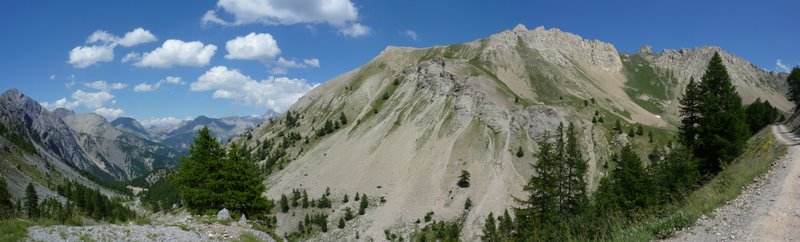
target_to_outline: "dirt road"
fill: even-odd
[[[787,154],[778,160],[768,174],[759,178],[751,185],[746,188],[739,197],[714,211],[713,218],[702,216],[694,227],[680,232],[670,241],[800,241],[800,138],[787,131],[784,126],[773,126],[772,131],[778,140],[788,146]]]

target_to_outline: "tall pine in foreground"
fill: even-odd
[[[564,180],[563,189],[564,189],[563,196],[562,212],[569,215],[577,215],[583,210],[587,203],[588,199],[586,190],[587,184],[585,179],[588,169],[587,160],[583,159],[577,138],[574,124],[570,123],[567,129],[566,136],[566,144],[562,160],[564,171],[562,174]]]
[[[199,131],[199,135],[195,138],[195,142],[189,149],[189,156],[183,157],[179,166],[180,170],[175,176],[175,180],[179,188],[181,197],[189,210],[195,213],[202,213],[206,211],[214,211],[226,208],[249,215],[262,215],[268,213],[271,207],[271,203],[260,195],[266,190],[261,182],[257,167],[246,158],[243,150],[234,144],[228,152],[224,150],[206,127]]]
[[[741,152],[749,135],[741,102],[741,98],[733,85],[726,69],[719,54],[715,53],[710,62],[699,86],[701,91],[700,104],[700,115],[697,141],[699,142],[695,145],[694,154],[703,161],[699,167],[702,174],[716,174],[723,169],[724,164],[733,161]]]
[[[797,106],[800,106],[800,67],[797,66],[792,69],[790,74],[787,78],[787,83],[789,87],[788,98],[791,102],[792,100],[795,104],[797,110]]]
[[[556,221],[559,217],[559,179],[560,165],[556,159],[557,155],[548,140],[550,138],[545,133],[544,140],[541,145],[537,161],[532,165],[536,175],[532,176],[522,190],[528,193],[528,197],[519,201],[523,206],[516,210],[517,220],[516,218],[519,236],[525,238],[537,238],[546,240],[553,239],[554,235],[547,231],[555,232],[557,230],[554,226]]]
[[[694,149],[697,137],[700,118],[701,104],[700,102],[701,92],[698,82],[697,84],[692,76],[686,88],[683,96],[680,100],[681,107],[680,108],[680,113],[682,117],[681,121],[681,125],[679,128],[680,139],[683,144],[690,149]]]

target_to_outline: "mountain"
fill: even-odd
[[[116,180],[129,180],[145,174],[157,168],[176,166],[179,160],[178,152],[166,146],[148,139],[145,134],[135,130],[131,131],[123,125],[123,129],[118,129],[111,123],[107,122],[105,118],[93,113],[66,115],[61,118],[72,130],[86,154],[96,163],[108,164],[103,168]],[[128,119],[130,126],[135,129],[138,122],[132,119]]]
[[[521,25],[485,38],[462,44],[424,48],[389,47],[365,65],[321,84],[301,98],[286,113],[255,128],[249,134],[233,140],[251,150],[267,173],[268,196],[275,200],[295,189],[306,189],[311,197],[321,196],[329,187],[333,197],[359,192],[373,197],[381,197],[386,201],[374,204],[351,231],[360,231],[363,238],[383,239],[385,229],[406,237],[417,228],[414,222],[433,211],[435,220],[454,220],[465,212],[463,205],[468,197],[474,204],[465,214],[462,239],[477,240],[485,217],[491,212],[499,214],[517,204],[513,198],[523,196],[522,187],[533,174],[530,164],[546,134],[554,134],[559,124],[571,122],[576,125],[581,148],[590,168],[587,179],[592,190],[600,177],[608,171],[608,155],[622,144],[633,143],[645,150],[654,146],[643,136],[631,138],[612,129],[614,121],[621,121],[626,132],[638,123],[654,134],[655,143],[664,145],[676,135],[679,99],[689,77],[700,78],[713,52],[720,52],[737,89],[747,103],[759,97],[787,112],[792,106],[785,98],[785,73],[768,72],[716,47],[671,50],[655,53],[647,47],[634,54],[619,53],[613,45],[596,40],[586,40],[577,35],[541,27],[530,30]],[[293,232],[301,214],[294,216],[278,213],[279,229],[286,233]],[[462,169],[471,172],[470,188],[459,188],[456,184]],[[523,149],[521,158],[515,154],[518,149]],[[606,122],[591,122],[599,117]],[[342,114],[348,122],[340,122]]]
[[[0,173],[7,183],[12,196],[19,198],[23,197],[25,188],[30,182],[34,185],[40,199],[55,198],[62,202],[66,199],[52,190],[55,184],[60,184],[68,179],[94,189],[98,189],[105,194],[113,194],[110,190],[106,189],[84,176],[84,171],[98,176],[113,177],[102,168],[110,163],[97,163],[87,156],[68,126],[58,117],[72,112],[65,110],[51,112],[40,106],[39,103],[15,89],[11,89],[0,95]]]
[[[129,132],[143,138],[150,139],[151,134],[147,131],[143,125],[136,120],[132,118],[128,117],[120,117],[111,122],[111,125],[117,129]]]
[[[212,118],[202,115],[190,121],[184,122],[174,126],[158,127],[151,127],[150,131],[156,138],[161,143],[182,152],[187,150],[192,143],[199,130],[204,127],[208,127],[213,135],[221,142],[224,143],[234,137],[241,135],[278,114],[270,111],[260,116],[246,116],[238,117],[238,116],[219,118]]]

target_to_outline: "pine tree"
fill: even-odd
[[[617,119],[614,125],[613,129],[617,131],[618,134],[621,134],[622,133],[622,129],[620,120],[618,119]]]
[[[209,129],[206,127],[199,131],[199,135],[195,138],[194,143],[189,149],[189,156],[182,157],[178,173],[174,175],[175,182],[186,207],[193,213],[201,213],[209,210],[214,211],[224,208],[231,209],[238,212],[253,216],[268,213],[273,205],[261,195],[265,189],[260,176],[259,170],[254,163],[250,162],[249,151],[240,147],[236,143],[232,143],[231,149],[226,152],[210,133]],[[96,209],[99,204],[94,204]]]
[[[481,236],[481,240],[484,241],[499,241],[500,239],[497,233],[497,228],[495,220],[493,213],[490,212],[486,219],[483,230],[483,235]]]
[[[616,170],[612,171],[611,177],[614,188],[618,198],[617,205],[625,211],[633,212],[638,209],[646,208],[650,203],[648,194],[652,191],[651,183],[648,175],[644,167],[640,158],[635,153],[631,146],[628,145],[623,147],[618,156],[615,157],[618,165]]]
[[[521,146],[519,146],[517,152],[516,151],[516,156],[520,158],[524,156],[524,152]]]
[[[338,226],[336,226],[340,229],[343,229],[345,226],[345,222],[344,218],[340,218],[338,222]]]
[[[643,128],[641,124],[637,124],[636,136],[637,135],[644,135],[644,131]]]
[[[6,181],[4,177],[0,175],[0,219],[3,219],[12,217],[14,213],[14,204],[12,203],[11,196],[8,190]]]
[[[708,65],[708,69],[702,78],[700,85],[701,94],[700,101],[700,116],[698,134],[698,143],[693,153],[702,160],[699,168],[703,174],[715,174],[722,170],[724,165],[736,158],[741,152],[749,135],[745,120],[741,99],[732,83],[725,67],[719,54],[715,53]]]
[[[29,183],[27,187],[26,186],[25,206],[26,212],[28,216],[29,219],[37,219],[39,216],[39,211],[38,196],[36,191],[32,183]]]
[[[347,194],[345,194],[343,198],[343,201],[341,202],[345,203],[349,202],[349,199]]]
[[[583,159],[576,133],[574,124],[570,123],[566,133],[567,140],[563,162],[566,166],[566,173],[564,177],[566,179],[564,191],[565,191],[562,208],[566,214],[577,215],[582,211],[588,202],[587,189],[587,184],[585,178],[588,171],[588,167],[587,160]]]
[[[636,136],[635,132],[633,128],[631,128],[627,134],[629,138],[630,136],[631,138]]]
[[[308,195],[307,194],[306,190],[303,190],[302,194],[302,198],[301,203],[303,208],[308,208],[310,204],[309,203]]]
[[[458,180],[457,185],[462,188],[466,188],[470,186],[470,174],[468,171],[464,170],[462,170]]]
[[[354,214],[353,214],[351,209],[350,207],[346,207],[345,212],[344,218],[348,221],[353,219],[354,218]]]
[[[695,82],[691,77],[682,98],[680,100],[681,108],[680,106],[681,121],[681,125],[679,129],[681,141],[687,148],[694,150],[698,132],[698,128],[700,120],[701,110],[701,95],[702,95],[699,84]]]
[[[558,194],[560,165],[558,163],[557,156],[553,150],[552,145],[547,141],[549,137],[545,133],[544,140],[540,146],[540,150],[537,156],[538,160],[532,165],[536,175],[531,177],[522,190],[528,193],[527,198],[519,201],[523,206],[516,211],[518,228],[527,228],[517,232],[522,233],[522,237],[534,238],[535,230],[544,231],[546,226],[550,225],[557,219],[559,211],[559,198]]]
[[[652,131],[648,131],[648,138],[650,143],[653,143],[653,135]]]
[[[794,102],[796,106],[795,110],[797,110],[797,106],[800,106],[800,66],[796,66],[791,70],[790,74],[787,78],[787,82],[789,89],[789,91],[787,95],[789,100]]]
[[[283,213],[287,213],[288,212],[290,207],[289,208],[289,203],[288,199],[285,194],[282,194],[280,200],[280,204],[281,210]]]
[[[360,199],[359,213],[360,215],[364,215],[365,213],[365,211],[369,204],[368,202],[368,198],[366,194],[362,194],[362,196]]]
[[[344,112],[341,112],[340,117],[340,122],[342,125],[346,125],[348,122],[347,117],[346,117]]]
[[[205,127],[199,131],[199,135],[195,138],[194,143],[189,149],[189,156],[182,157],[179,166],[179,172],[175,176],[175,180],[179,187],[180,194],[186,207],[190,210],[199,213],[206,209],[215,209],[221,207],[221,203],[210,182],[216,180],[212,175],[217,171],[222,169],[222,159],[224,156],[224,151],[220,145],[212,135],[207,127]]]

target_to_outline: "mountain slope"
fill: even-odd
[[[150,139],[151,135],[145,128],[141,123],[134,119],[129,117],[120,117],[111,122],[112,126],[119,130],[126,131],[133,134],[146,139]]]
[[[62,116],[62,120],[68,125],[75,135],[84,151],[97,164],[108,164],[101,167],[116,179],[121,180],[128,180],[145,174],[154,169],[164,167],[174,167],[178,162],[178,153],[170,148],[142,137],[138,134],[117,129],[100,116],[92,113]]]
[[[35,101],[15,89],[11,89],[0,95],[0,173],[7,183],[12,196],[18,199],[24,198],[24,190],[28,183],[32,183],[37,191],[40,199],[53,198],[63,202],[65,198],[59,195],[51,189],[56,185],[68,180],[72,180],[93,189],[98,189],[105,194],[115,194],[81,175],[81,170],[98,175],[107,175],[90,158],[86,156],[68,127],[56,114],[48,112]]]
[[[294,122],[284,115],[253,130],[253,139],[245,137],[236,140],[250,148],[270,173],[268,196],[275,199],[296,189],[307,189],[311,197],[319,196],[329,186],[334,196],[358,192],[387,199],[365,214],[351,233],[358,231],[365,237],[381,239],[385,228],[405,236],[413,231],[415,221],[430,211],[435,211],[434,219],[453,219],[462,214],[466,198],[473,200],[473,208],[467,212],[462,236],[468,240],[476,240],[486,214],[498,214],[515,204],[512,196],[522,196],[522,186],[532,174],[530,164],[545,134],[554,132],[560,122],[575,122],[581,140],[580,144],[590,168],[588,176],[590,189],[595,187],[597,179],[606,172],[607,156],[614,146],[631,142],[644,147],[650,145],[646,137],[629,138],[610,129],[614,121],[621,120],[626,131],[635,123],[647,125],[646,130],[655,133],[657,142],[665,143],[675,135],[678,99],[689,76],[701,77],[701,69],[685,66],[707,61],[715,48],[687,50],[679,56],[664,54],[619,54],[612,45],[552,29],[539,28],[531,30],[519,26],[484,39],[462,44],[421,49],[390,47],[364,66],[319,85],[290,108]],[[782,95],[784,88],[780,75],[760,70],[732,55],[722,52],[734,82],[745,100],[754,100],[757,95],[785,110],[790,107]],[[455,184],[462,169],[471,172],[471,188],[459,188]],[[281,231],[292,232],[296,222],[281,223]],[[344,124],[337,122],[342,112],[350,122]],[[287,154],[276,159],[268,159],[280,150]],[[332,122],[333,132],[327,135],[326,121]],[[514,155],[520,146],[524,150],[524,157]],[[265,144],[282,144],[278,147],[259,148]],[[661,58],[681,60],[662,64]],[[279,221],[293,221],[291,217],[279,217]],[[606,123],[590,121],[600,116]],[[294,132],[300,139],[291,138]]]

